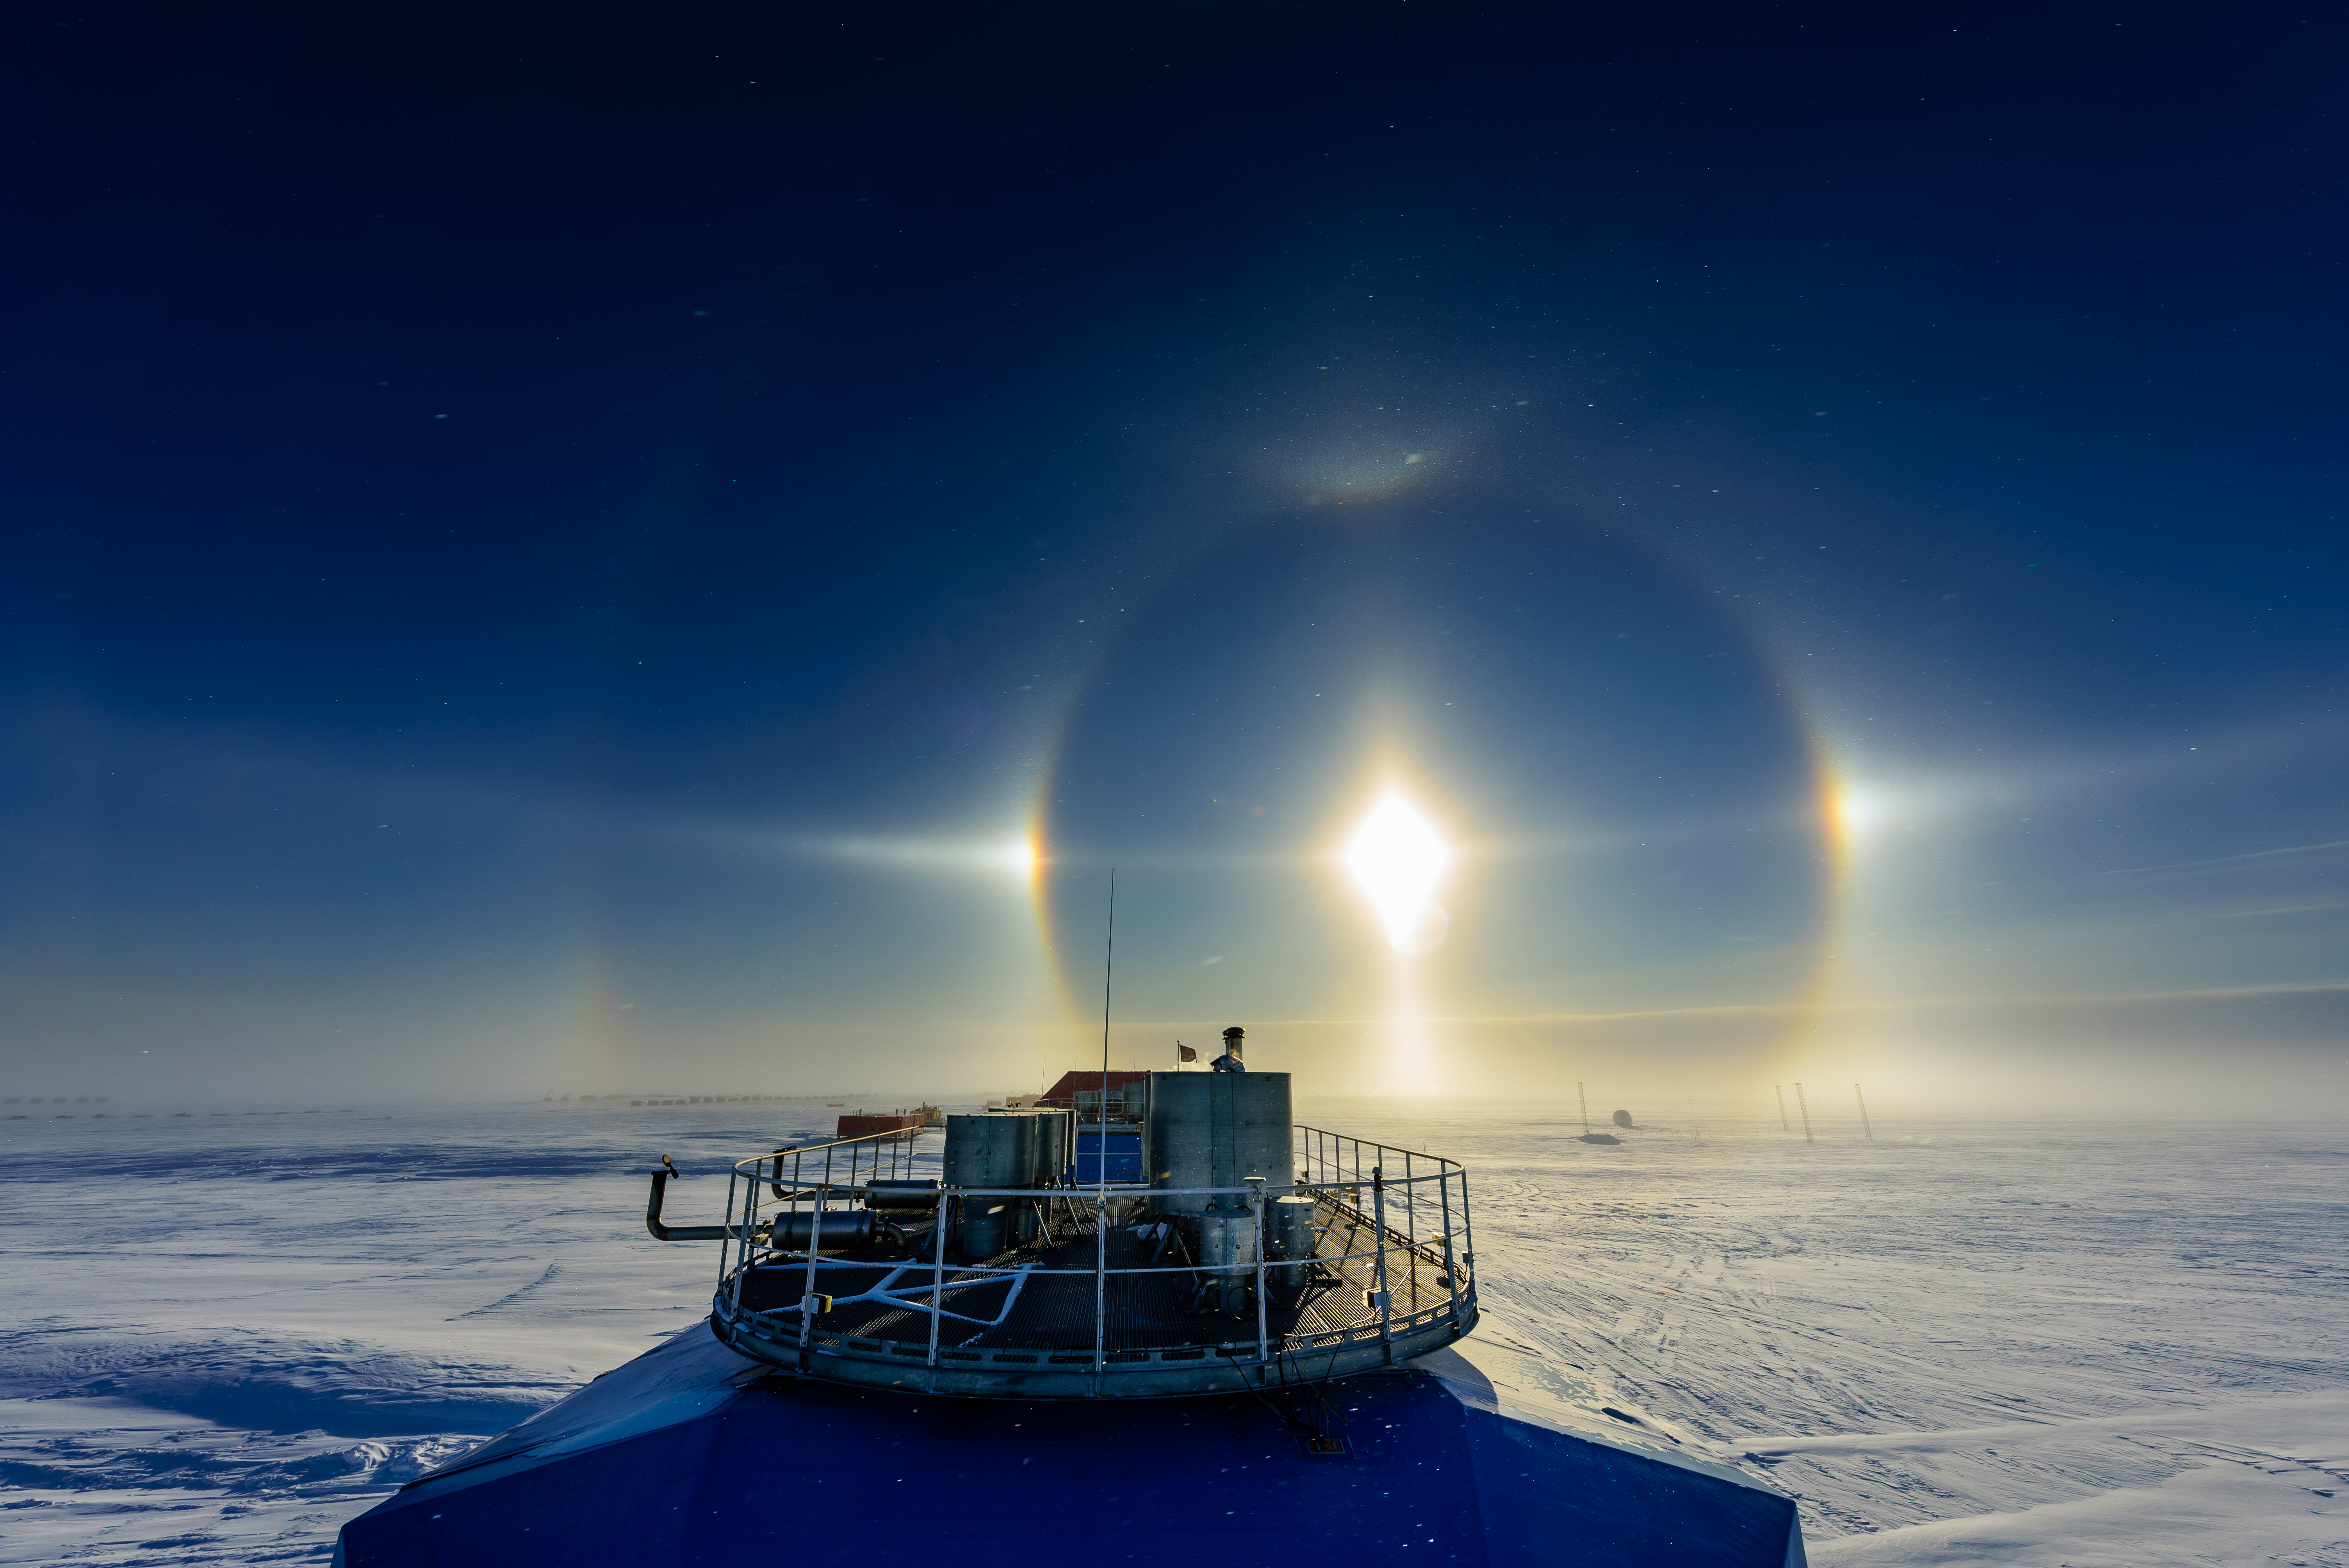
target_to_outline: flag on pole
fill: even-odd
[[[1177,1042],[1178,1063],[1197,1061],[1197,1050]]]

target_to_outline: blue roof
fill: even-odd
[[[1575,1430],[1588,1413],[1564,1407],[1538,1419],[1521,1418],[1527,1385],[1450,1352],[1323,1387],[1319,1400],[1237,1396],[1155,1400],[1015,1401],[906,1394],[778,1376],[737,1356],[698,1326],[345,1526],[340,1568],[485,1568],[542,1562],[592,1568],[757,1562],[847,1563],[916,1550],[958,1563],[1295,1564],[1299,1553],[1327,1552],[1337,1563],[1676,1563],[1783,1568],[1804,1562],[1794,1502],[1733,1471],[1667,1451],[1667,1438]],[[1343,1455],[1309,1453],[1307,1425],[1344,1438]]]

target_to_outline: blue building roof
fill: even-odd
[[[1700,1564],[1786,1568],[1805,1562],[1794,1502],[1628,1415],[1597,1407],[1567,1367],[1478,1342],[1301,1393],[1122,1401],[1019,1401],[910,1394],[788,1377],[734,1354],[698,1325],[356,1519],[342,1531],[338,1568],[466,1568],[557,1563],[578,1568],[864,1561],[914,1551],[965,1564],[1289,1564],[1312,1553],[1341,1563]],[[1342,1453],[1316,1454],[1308,1428],[1342,1439]]]

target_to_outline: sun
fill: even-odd
[[[1427,950],[1423,939],[1430,916],[1438,913],[1433,896],[1454,856],[1433,826],[1401,792],[1389,792],[1375,804],[1355,830],[1341,859],[1376,913],[1391,946],[1399,953],[1414,954]]]

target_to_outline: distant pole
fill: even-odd
[[[1584,1092],[1584,1084],[1578,1082],[1578,1099],[1580,1105],[1581,1119],[1585,1134],[1588,1135],[1589,1128],[1587,1101],[1587,1097]]]
[[[1806,1143],[1815,1141],[1807,1115],[1806,1099],[1804,1093],[1803,1086],[1798,1082],[1795,1086],[1797,1090],[1798,1109],[1805,1125]]]
[[[1784,1105],[1783,1086],[1774,1086],[1782,1121],[1782,1130],[1791,1134],[1791,1126]]]
[[[1854,1087],[1855,1094],[1863,1122],[1864,1132],[1868,1140],[1872,1141],[1872,1130],[1860,1085],[1855,1083]]]

